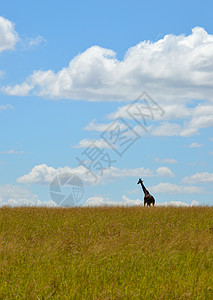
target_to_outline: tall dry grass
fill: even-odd
[[[125,208],[120,207],[108,208],[27,208],[0,208],[0,299],[203,299],[213,299],[213,207],[203,207],[181,208],[164,207],[146,208],[139,207]]]

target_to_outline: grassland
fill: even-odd
[[[145,208],[139,207],[125,208],[119,207],[109,208],[105,207],[99,208],[5,208],[0,208],[0,299],[163,299],[213,299],[213,207],[176,208],[168,207]]]

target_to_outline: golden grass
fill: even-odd
[[[82,208],[5,208],[0,208],[0,299],[163,299],[213,299],[213,207],[202,207],[182,208],[162,207],[148,208],[138,207],[126,208],[122,207]]]

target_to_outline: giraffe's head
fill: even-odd
[[[143,182],[141,178],[140,177],[137,183],[138,184],[144,183]]]

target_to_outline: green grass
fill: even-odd
[[[141,207],[125,208],[119,207],[109,208],[105,207],[99,208],[5,208],[0,208],[0,299],[163,299],[213,299],[213,207],[202,207],[182,208],[166,207],[145,208]]]

